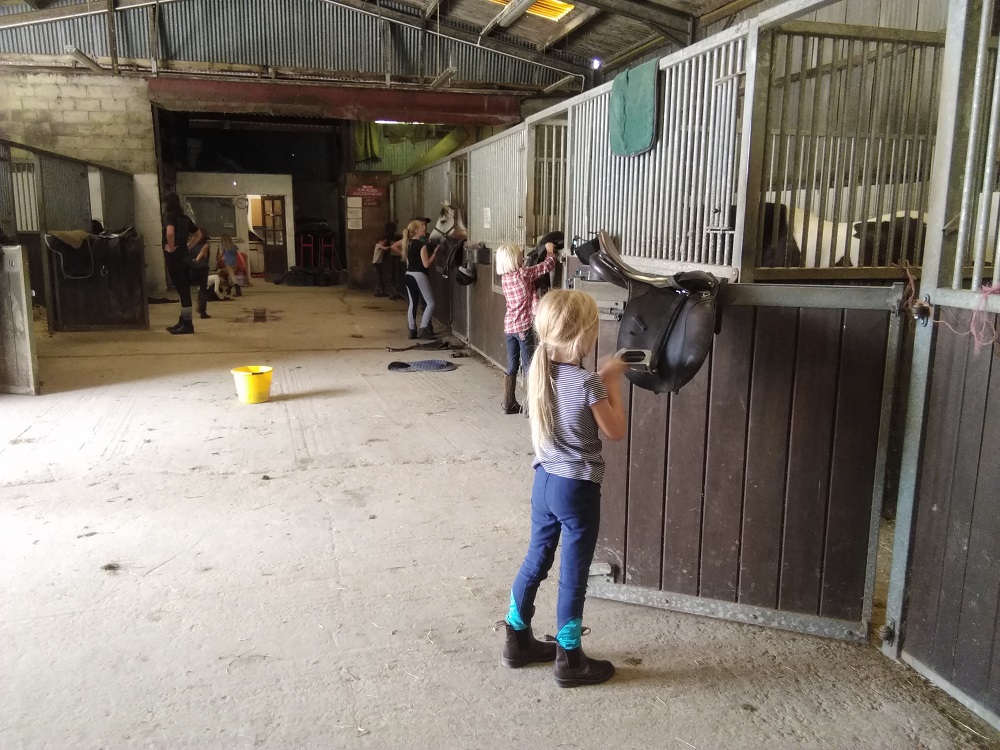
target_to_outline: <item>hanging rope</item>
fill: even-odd
[[[978,299],[969,321],[967,330],[959,330],[943,319],[933,321],[960,336],[972,336],[975,353],[979,352],[985,347],[996,347],[1000,355],[1000,331],[997,326],[997,318],[987,311],[988,300],[991,296],[1000,295],[1000,284],[984,284],[977,295]],[[913,267],[906,260],[896,265],[903,270],[907,278],[901,305],[902,309],[910,313],[916,320],[932,320],[932,309],[929,302],[918,298],[915,278],[912,272]]]

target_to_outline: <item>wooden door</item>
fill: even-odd
[[[283,196],[262,196],[262,206],[264,233],[264,268],[266,274],[281,274],[288,270],[287,257],[285,223],[285,202]]]

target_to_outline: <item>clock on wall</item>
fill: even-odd
[[[248,201],[245,196],[241,196],[236,198],[235,203],[235,208],[242,210],[246,209],[248,206]]]

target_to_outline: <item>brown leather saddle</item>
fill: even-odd
[[[617,349],[649,350],[651,354],[647,371],[626,370],[626,378],[636,386],[657,393],[675,392],[693,378],[704,362],[721,327],[721,306],[719,302],[719,292],[725,282],[705,271],[695,270],[665,276],[640,272],[625,263],[611,237],[603,229],[595,239],[576,247],[575,252],[582,262],[589,265],[600,278],[628,290],[628,301],[621,316],[617,342]]]

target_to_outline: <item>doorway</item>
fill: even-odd
[[[285,202],[283,196],[263,196],[262,201],[264,228],[264,269],[266,274],[281,274],[288,270],[285,240]]]

